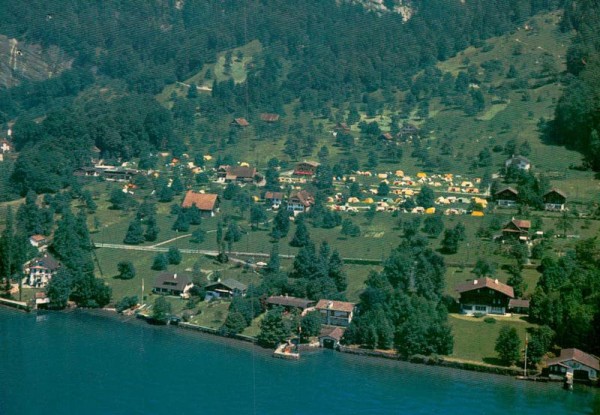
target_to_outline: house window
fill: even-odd
[[[486,306],[476,305],[475,308],[476,311],[486,311],[487,309],[487,307]]]
[[[472,306],[470,305],[463,305],[463,310],[472,310]]]

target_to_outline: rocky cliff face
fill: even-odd
[[[408,21],[413,15],[415,11],[411,0],[345,0],[352,3],[360,4],[368,10],[380,13],[397,13],[402,15],[404,21]]]
[[[59,74],[63,71],[71,67],[73,60],[58,48],[54,46],[44,49],[41,46],[22,42],[0,35],[0,88],[18,86],[23,79],[36,80],[41,80],[51,78]]]

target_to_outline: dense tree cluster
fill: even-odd
[[[577,347],[595,353],[600,353],[598,340],[600,332],[600,304],[598,300],[600,291],[600,249],[597,238],[579,241],[574,249],[558,259],[546,258],[542,260],[542,275],[539,280],[532,298],[530,315],[537,323],[546,325],[556,332],[556,342],[564,347]]]
[[[564,87],[562,96],[555,110],[555,118],[549,124],[546,132],[548,137],[552,142],[565,145],[578,150],[583,153],[586,167],[590,167],[596,171],[600,171],[600,118],[597,110],[600,97],[600,44],[597,33],[600,29],[600,5],[595,1],[580,1],[567,0],[565,6],[565,13],[562,23],[564,30],[575,29],[577,33],[567,52],[567,67],[568,75],[563,78]]]
[[[372,272],[366,283],[367,289],[361,294],[360,311],[344,335],[344,342],[363,345],[367,347],[388,349],[394,347],[402,356],[406,357],[416,354],[450,354],[453,348],[453,338],[450,327],[447,322],[447,310],[441,301],[444,287],[445,264],[443,258],[421,241],[410,243],[406,241],[384,261],[384,266],[382,272]]]

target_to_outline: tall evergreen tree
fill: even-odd
[[[130,223],[126,234],[123,241],[126,244],[136,245],[141,243],[145,241],[144,233],[141,222],[140,220],[136,218]]]

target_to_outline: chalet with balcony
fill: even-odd
[[[531,226],[531,221],[527,220],[512,219],[511,221],[506,224],[502,230],[502,234],[504,239],[516,239],[522,241],[529,241],[529,233]]]
[[[27,276],[27,285],[37,288],[44,288],[56,274],[61,267],[61,263],[48,253],[44,253],[44,255],[35,258],[24,265],[24,272]]]
[[[294,171],[294,175],[309,176],[313,176],[316,172],[317,169],[320,164],[317,162],[308,161],[304,161],[296,164]]]
[[[354,303],[322,299],[316,304],[315,309],[320,313],[322,324],[326,325],[347,327],[351,323],[353,316],[355,305]]]
[[[192,280],[190,275],[182,273],[163,273],[158,275],[153,286],[153,292],[160,294],[180,296],[185,296],[193,286]]]
[[[492,279],[487,277],[483,277],[475,280],[469,281],[456,287],[456,291],[460,294],[460,309],[462,314],[470,315],[479,314],[488,314],[505,315],[508,310],[510,300],[514,298],[514,291],[512,287],[500,282],[496,279]]]
[[[594,381],[598,379],[600,372],[600,361],[598,357],[586,353],[576,348],[570,348],[568,349],[561,349],[560,356],[546,361],[547,368],[542,372],[547,375],[552,379],[563,379],[568,373],[572,375],[575,380]]]
[[[287,209],[295,214],[300,213],[307,212],[314,203],[315,202],[314,197],[312,194],[305,190],[301,190],[293,193],[289,197]]]
[[[240,296],[245,297],[247,290],[247,286],[244,284],[234,279],[224,279],[208,285],[205,288],[207,292],[211,292],[217,295],[215,297],[224,298],[228,298]]]
[[[189,208],[194,205],[199,209],[204,216],[214,216],[219,210],[219,205],[220,201],[217,194],[201,193],[197,193],[190,190],[186,194],[181,206],[184,208]]]
[[[544,210],[549,211],[564,211],[566,202],[566,194],[559,189],[553,188],[543,195]]]
[[[506,187],[502,189],[495,193],[494,197],[497,203],[497,207],[515,207],[518,202],[518,191],[511,187]]]

